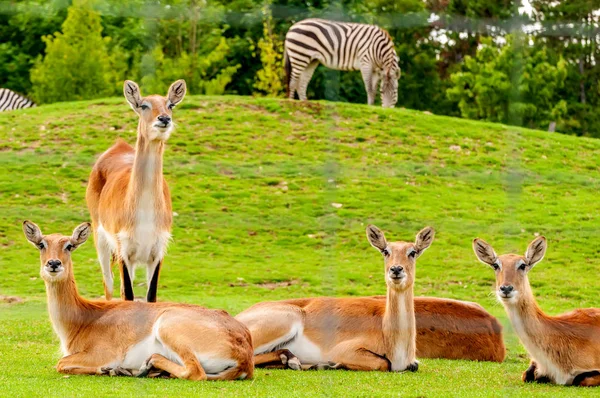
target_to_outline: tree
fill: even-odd
[[[274,24],[269,2],[265,2],[262,9],[263,17],[263,36],[258,41],[257,46],[260,51],[260,57],[262,68],[257,72],[254,87],[261,92],[274,97],[281,96],[283,89],[284,72],[283,63],[283,56],[284,46],[282,41],[273,30]]]
[[[563,87],[567,74],[565,60],[560,60],[555,64],[551,63],[545,49],[534,44],[522,46],[511,36],[507,36],[507,43],[499,49],[490,38],[483,39],[481,46],[474,57],[466,56],[461,70],[451,75],[452,87],[447,90],[447,94],[450,99],[457,102],[462,116],[471,119],[481,119],[494,122],[517,123],[532,128],[547,129],[550,122],[561,123],[567,112],[566,102],[558,98],[558,90]]]
[[[62,32],[42,38],[46,45],[46,54],[44,58],[39,57],[31,71],[31,79],[33,86],[33,97],[40,103],[98,98],[117,94],[120,90],[125,66],[118,57],[111,57],[106,47],[110,42],[110,38],[103,38],[101,34],[102,30],[100,15],[92,9],[90,1],[84,0],[76,0],[68,9],[67,17],[62,26]]]
[[[37,0],[10,1],[10,8],[5,9],[13,12],[5,13],[0,12],[0,87],[10,89],[23,94],[31,92],[30,71],[34,64],[36,59],[44,50],[43,36],[51,34],[59,29],[66,16],[66,12],[57,1]]]
[[[229,84],[240,65],[227,65],[226,57],[230,49],[225,38],[221,38],[219,43],[214,50],[205,56],[191,55],[184,51],[177,58],[166,57],[161,47],[156,47],[151,53],[144,56],[141,62],[142,84],[145,92],[165,92],[173,81],[183,78],[188,82],[188,89],[191,93],[198,94],[218,95],[225,93],[225,87]]]
[[[597,1],[583,0],[556,1],[536,0],[530,0],[531,4],[534,9],[533,17],[536,22],[540,23],[543,27],[537,34],[543,42],[549,53],[556,57],[563,57],[566,61],[568,70],[567,83],[561,91],[561,96],[567,101],[569,109],[569,117],[565,122],[571,131],[577,134],[600,137],[600,115],[598,111],[600,104],[600,69],[597,64],[600,59],[600,6]]]

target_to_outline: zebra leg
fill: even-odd
[[[373,105],[375,101],[376,87],[376,77],[373,72],[371,65],[365,64],[361,66],[361,73],[365,87],[368,99],[368,105]]]
[[[298,89],[298,85],[299,79],[293,73],[289,84],[289,91],[288,96],[289,94],[289,99],[295,99],[295,94]]]
[[[299,83],[298,88],[298,95],[300,100],[306,100],[307,98],[306,93],[308,85],[313,75],[315,70],[319,63],[318,61],[312,61],[305,69],[301,74]]]

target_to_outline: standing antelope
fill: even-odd
[[[138,85],[131,81],[124,81],[124,94],[131,107],[139,117],[135,149],[123,141],[119,141],[100,156],[91,173],[86,194],[86,198],[94,229],[96,247],[103,274],[105,298],[111,300],[113,292],[113,277],[110,259],[118,261],[121,279],[121,298],[128,300],[134,300],[133,284],[134,272],[136,264],[145,264],[147,269],[147,302],[156,302],[159,273],[170,236],[172,213],[170,192],[163,176],[163,152],[174,125],[171,117],[173,107],[182,101],[186,92],[185,80],[178,80],[170,86],[167,97],[155,95],[141,97]]]
[[[320,19],[307,19],[294,24],[286,34],[284,56],[288,95],[291,100],[297,91],[300,100],[306,100],[307,87],[315,70],[320,63],[331,69],[344,70],[360,70],[366,89],[369,105],[374,105],[378,82],[380,83],[382,107],[394,107],[398,97],[398,81],[401,73],[393,41],[387,31],[375,25],[339,22]]]
[[[326,368],[325,361],[331,359],[325,352],[330,344],[335,344],[332,334],[338,324],[349,329],[349,339],[357,329],[366,327],[365,332],[374,335],[372,345],[382,341],[383,315],[393,308],[386,305],[389,295],[357,298],[310,298],[258,303],[235,317],[248,326],[251,331],[255,345],[255,366],[301,368],[299,358],[316,368]],[[414,304],[417,333],[416,340],[417,357],[424,358],[464,359],[469,360],[503,362],[505,355],[501,324],[478,304],[448,299],[425,297],[415,297]],[[386,267],[393,262],[390,252],[394,251],[396,259],[408,256],[396,245],[379,244],[385,248],[381,251],[385,258]],[[375,357],[374,362],[381,364],[374,353],[371,357],[366,350],[362,355],[371,358]],[[410,253],[412,257],[418,256],[426,248],[422,246],[420,252]],[[326,319],[333,314],[335,322],[331,323]],[[359,319],[362,323],[354,323],[353,317]],[[406,244],[416,250],[416,244]],[[319,345],[314,341],[323,341]],[[408,258],[404,261],[415,261]]]
[[[600,386],[600,309],[595,308],[579,309],[554,317],[546,315],[537,304],[528,281],[528,272],[543,259],[547,248],[547,243],[545,237],[538,237],[530,243],[524,256],[509,254],[498,256],[489,244],[478,238],[473,241],[473,248],[478,259],[494,269],[496,278],[497,297],[502,303],[518,336],[532,358],[530,366],[523,374],[522,379],[526,382],[549,382],[564,385]]]
[[[335,369],[395,371],[415,371],[419,368],[416,359],[416,333],[413,297],[416,259],[431,245],[434,237],[434,230],[428,226],[418,233],[415,243],[401,242],[388,243],[380,230],[374,226],[369,226],[366,231],[369,243],[384,254],[387,295],[385,301],[372,298],[324,298],[302,299],[260,303],[239,314],[236,318],[249,327],[255,343],[255,365],[264,365],[278,361],[294,369],[299,369],[302,363],[316,369],[329,368]]]
[[[27,240],[40,250],[41,269],[40,274],[46,285],[49,315],[55,331],[60,340],[63,356],[58,363],[57,370],[63,373],[101,375],[99,374],[144,376],[151,372],[166,372],[174,377],[193,380],[227,380],[251,378],[253,374],[253,354],[251,336],[247,328],[223,310],[211,310],[195,305],[169,303],[152,303],[125,301],[90,301],[79,296],[74,277],[71,253],[86,241],[92,228],[88,222],[77,227],[70,237],[58,234],[44,235],[36,224],[26,220],[22,225]]]

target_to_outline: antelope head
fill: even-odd
[[[174,125],[172,117],[172,111],[174,107],[182,101],[186,93],[186,84],[184,80],[178,80],[171,85],[165,97],[158,95],[141,96],[139,86],[133,81],[128,80],[124,82],[124,95],[130,105],[139,117],[139,131],[147,141],[166,141],[169,137],[172,131]]]
[[[473,247],[475,254],[480,261],[488,265],[494,270],[496,279],[496,294],[499,300],[504,304],[513,304],[517,303],[520,297],[526,296],[531,294],[527,273],[538,263],[543,259],[547,248],[547,242],[545,237],[541,236],[533,240],[527,249],[526,253],[522,256],[514,254],[506,254],[498,256],[490,244],[478,238],[474,239],[473,243]]]
[[[387,286],[392,289],[402,291],[412,287],[414,282],[416,267],[416,259],[430,246],[433,241],[435,232],[432,227],[426,227],[418,233],[414,243],[410,242],[387,242],[385,237],[382,231],[374,225],[369,225],[366,231],[367,237],[371,245],[382,253],[384,258],[385,270],[385,278]]]
[[[91,231],[91,227],[90,223],[84,223],[75,228],[71,236],[65,236],[58,234],[43,235],[40,229],[35,223],[27,220],[23,222],[23,229],[26,239],[40,251],[40,258],[41,266],[40,275],[45,282],[54,283],[68,280],[73,277],[71,253],[75,250],[87,240]]]

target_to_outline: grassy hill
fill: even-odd
[[[530,279],[542,308],[551,315],[577,307],[598,306],[598,272],[600,268],[598,237],[600,141],[451,118],[402,109],[387,110],[357,105],[229,97],[187,97],[173,114],[177,127],[166,148],[164,170],[173,195],[174,221],[173,240],[161,274],[159,299],[196,303],[237,313],[257,301],[319,295],[368,295],[384,293],[382,258],[366,241],[364,229],[371,222],[382,228],[390,240],[412,240],[419,229],[428,224],[437,229],[436,241],[418,261],[415,294],[478,301],[504,323],[509,357],[503,364],[424,360],[417,374],[259,371],[253,381],[234,383],[193,383],[184,381],[62,376],[52,369],[59,357],[58,343],[48,319],[37,251],[23,239],[20,222],[27,218],[39,224],[44,232],[70,233],[75,226],[89,219],[84,197],[87,178],[95,159],[119,137],[134,143],[137,118],[123,99],[59,104],[0,114],[0,266],[0,295],[20,297],[21,302],[0,304],[0,362],[5,365],[0,375],[0,395],[80,395],[159,396],[196,394],[254,396],[362,395],[459,396],[543,394],[553,396],[594,394],[591,390],[521,384],[520,376],[528,360],[502,310],[491,294],[494,272],[475,260],[470,244],[477,235],[493,244],[497,252],[522,252],[538,233],[550,239],[546,259],[531,272]],[[80,292],[88,298],[103,294],[100,270],[91,240],[73,255]],[[136,295],[145,293],[144,270],[137,271]]]

